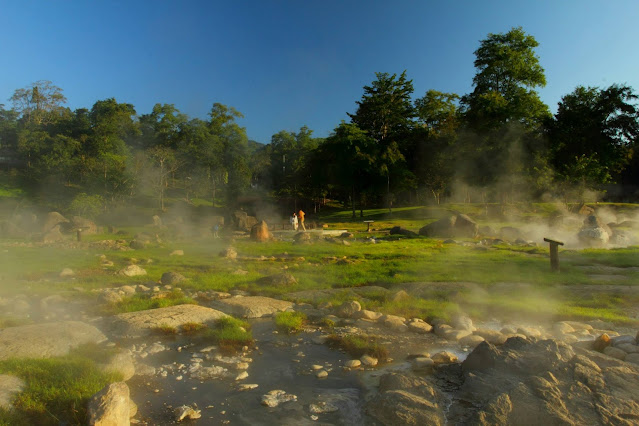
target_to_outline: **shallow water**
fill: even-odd
[[[208,380],[204,382],[191,379],[186,373],[180,381],[175,378],[178,374],[169,374],[166,378],[137,376],[129,381],[132,399],[138,404],[138,413],[134,418],[150,425],[176,424],[172,411],[176,406],[197,404],[203,417],[193,421],[185,421],[180,424],[287,425],[314,424],[361,425],[374,423],[362,411],[366,392],[362,382],[363,374],[357,371],[344,371],[341,367],[350,357],[342,353],[311,342],[311,335],[287,336],[273,333],[273,320],[252,320],[252,328],[259,348],[247,355],[254,359],[248,370],[249,377],[238,383],[255,383],[260,387],[247,391],[237,391],[237,382],[231,378]],[[185,337],[179,337],[162,343],[172,349],[148,357],[142,361],[155,367],[175,362],[189,365],[192,354],[207,345],[199,344],[179,352],[176,348],[189,342]],[[286,402],[273,409],[261,405],[261,396],[274,389],[280,389],[297,396],[297,401]],[[309,404],[321,402],[331,403],[339,408],[336,413],[314,414],[309,411]],[[318,379],[311,367],[315,364],[322,365],[329,373],[328,378]],[[317,420],[311,419],[312,414],[317,416]]]

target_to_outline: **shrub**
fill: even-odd
[[[232,317],[224,317],[217,320],[214,327],[205,331],[205,336],[211,339],[220,346],[223,351],[230,352],[237,352],[244,346],[251,346],[254,342],[250,328],[248,323]]]
[[[83,217],[94,219],[103,211],[104,201],[100,195],[88,195],[85,193],[79,193],[72,201],[69,206],[70,212]]]
[[[187,334],[190,334],[195,333],[202,330],[206,328],[206,325],[201,323],[191,322],[189,322],[182,325],[182,331]]]
[[[305,314],[300,312],[278,312],[275,317],[275,323],[277,328],[289,334],[296,333],[302,330],[307,318]]]
[[[326,342],[330,347],[342,349],[354,358],[358,358],[364,355],[368,355],[380,359],[384,359],[388,357],[388,350],[376,341],[378,340],[373,337],[365,335],[350,335],[340,336],[333,334],[328,336]]]

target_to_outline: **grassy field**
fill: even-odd
[[[5,242],[0,253],[2,286],[1,294],[36,293],[42,295],[60,293],[83,294],[77,291],[158,281],[165,271],[179,272],[188,278],[179,285],[184,290],[205,290],[228,291],[235,289],[268,296],[285,297],[288,293],[322,289],[343,289],[321,300],[335,304],[354,296],[347,289],[365,286],[378,286],[393,290],[409,283],[440,283],[435,290],[400,301],[388,300],[386,296],[360,298],[361,303],[369,309],[430,319],[437,316],[444,316],[461,309],[484,316],[495,310],[575,318],[604,318],[624,322],[633,321],[632,310],[637,298],[632,295],[597,305],[596,301],[581,293],[577,296],[559,289],[576,285],[584,287],[610,285],[613,297],[619,285],[631,287],[639,283],[639,273],[630,267],[638,265],[639,246],[617,249],[564,250],[560,253],[562,272],[550,272],[547,246],[530,247],[501,244],[486,248],[443,243],[443,239],[407,238],[388,235],[388,228],[398,225],[415,231],[444,212],[451,210],[480,215],[483,207],[479,205],[450,205],[445,208],[413,208],[395,209],[392,217],[383,209],[365,211],[365,218],[375,218],[374,231],[368,234],[361,218],[350,219],[351,211],[331,212],[320,218],[331,229],[348,229],[356,234],[349,246],[321,240],[311,245],[295,245],[291,235],[270,243],[254,243],[245,238],[199,238],[175,240],[160,234],[163,243],[154,243],[143,249],[127,251],[91,249],[89,242],[106,239],[131,241],[135,234],[149,228],[124,228],[124,233],[87,236],[83,249],[60,246],[39,247]],[[177,293],[173,297],[152,301],[137,297],[129,298],[114,308],[113,313],[196,301]],[[258,278],[279,273],[285,270],[297,278],[297,284],[280,287],[258,283]],[[620,279],[605,281],[581,267],[589,265],[615,268],[614,275]],[[130,278],[114,274],[129,263],[137,263],[148,272],[147,276]],[[544,217],[554,211],[555,205],[531,205],[519,211]],[[525,284],[532,295],[495,289],[504,283]],[[238,251],[238,260],[223,259],[217,253],[231,245]],[[475,290],[457,290],[453,283],[471,283],[483,292],[479,300]],[[72,268],[76,274],[72,279],[57,276],[63,268]],[[100,267],[99,255],[104,255],[115,264],[111,267]],[[170,256],[171,251],[183,249],[185,256]],[[545,302],[543,294],[552,295],[552,303]],[[376,244],[366,240],[374,236]],[[82,297],[92,297],[89,291]]]

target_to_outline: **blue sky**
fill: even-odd
[[[138,114],[149,113],[155,103],[171,103],[189,116],[205,118],[214,101],[235,107],[246,116],[239,124],[246,127],[249,138],[268,143],[272,135],[281,130],[296,131],[305,124],[318,136],[325,137],[354,110],[363,92],[362,87],[374,81],[376,72],[400,73],[405,69],[415,88],[415,98],[432,89],[463,94],[472,90],[474,51],[489,33],[501,33],[520,25],[541,44],[537,51],[549,84],[539,94],[554,112],[558,100],[579,85],[607,86],[614,83],[627,83],[639,91],[639,57],[636,44],[639,39],[639,0],[522,1],[474,0],[428,1],[327,0],[255,1],[10,1],[0,0],[0,102],[8,106],[12,92],[37,80],[49,80],[64,90],[70,108],[91,107],[95,101],[111,97],[135,105]]]

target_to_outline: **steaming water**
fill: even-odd
[[[257,389],[243,392],[236,390],[233,379],[216,379],[203,382],[191,379],[186,374],[180,382],[171,374],[166,378],[137,376],[129,382],[132,399],[138,404],[139,410],[136,418],[153,425],[176,424],[171,410],[181,405],[197,405],[202,411],[202,418],[192,422],[200,424],[268,425],[277,424],[329,424],[358,425],[371,424],[362,411],[365,393],[360,373],[353,371],[343,371],[341,365],[350,358],[341,352],[331,350],[327,346],[313,344],[305,336],[300,343],[297,336],[273,335],[273,320],[254,320],[251,325],[260,350],[254,351],[249,355],[253,360],[248,370],[249,377],[241,382],[260,384]],[[203,347],[195,346],[181,352],[176,351],[177,346],[187,344],[187,339],[179,338],[167,345],[173,349],[150,356],[143,362],[156,366],[175,362],[189,364],[192,354]],[[280,389],[297,396],[297,402],[286,402],[273,409],[261,405],[261,396],[274,389]],[[321,401],[329,402],[339,407],[336,413],[317,414],[319,421],[312,420],[308,405]],[[326,379],[318,379],[310,368],[315,363],[332,369]],[[300,351],[304,353],[304,357],[299,356]]]

